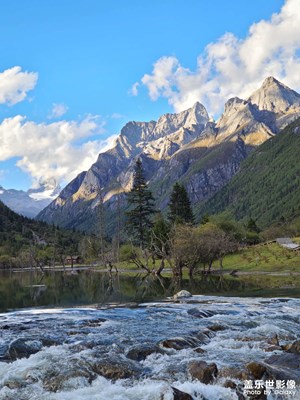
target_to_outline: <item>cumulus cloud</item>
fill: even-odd
[[[50,119],[55,118],[59,118],[66,114],[67,110],[68,112],[68,107],[64,104],[63,103],[57,104],[58,103],[53,103],[51,112],[49,115],[49,117]]]
[[[21,67],[15,66],[0,73],[0,104],[4,104],[13,105],[24,100],[27,96],[27,92],[31,90],[35,87],[38,77],[38,73],[32,72],[22,71]]]
[[[176,57],[165,56],[157,60],[154,65],[151,74],[144,74],[140,83],[147,87],[150,98],[154,101],[160,97],[166,97],[169,103],[174,107],[175,111],[180,111],[189,107],[197,101],[201,101],[211,113],[216,114],[220,113],[226,100],[231,97],[236,96],[247,98],[254,90],[258,88],[266,77],[272,75],[294,89],[300,89],[300,23],[299,0],[287,0],[278,14],[273,14],[269,20],[262,20],[252,25],[249,29],[247,37],[243,39],[238,38],[231,33],[226,33],[216,41],[207,45],[204,52],[197,57],[197,67],[194,71],[184,67]],[[137,91],[137,82],[132,88],[132,92]]]
[[[64,183],[68,182],[81,172],[88,169],[96,160],[99,153],[112,146],[116,137],[110,137],[107,139],[100,138],[99,135],[104,132],[103,123],[96,117],[88,116],[82,122],[68,121],[61,121],[48,124],[44,123],[36,123],[31,121],[27,121],[25,117],[18,115],[14,117],[5,119],[0,125],[0,161],[4,161],[14,157],[18,158],[17,166],[32,176],[34,186],[40,181],[54,178],[57,182]]]

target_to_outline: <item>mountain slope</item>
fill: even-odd
[[[9,189],[5,189],[0,185],[0,200],[10,208],[17,213],[25,216],[31,218],[33,218],[51,202],[59,194],[60,188],[56,184],[55,180],[53,179],[44,182],[40,182],[39,188],[34,189],[30,189],[26,192],[22,190]]]
[[[131,188],[133,167],[136,158],[141,157],[149,185],[157,201],[157,207],[162,209],[166,207],[173,184],[178,181],[184,184],[194,205],[209,199],[227,183],[238,171],[241,163],[254,149],[278,133],[281,126],[285,126],[300,115],[300,95],[269,76],[255,93],[246,100],[235,98],[229,99],[225,105],[224,112],[217,123],[210,121],[204,106],[197,102],[192,108],[177,114],[165,114],[158,121],[142,122],[129,122],[123,128],[113,148],[99,155],[98,159],[88,171],[82,173],[69,184],[52,203],[37,216],[40,219],[66,227],[73,227],[92,231],[95,227],[95,215],[100,199],[100,191],[104,201],[109,224],[113,227],[116,209],[117,197]]]
[[[240,170],[236,175],[227,185],[205,204],[200,212],[212,214],[227,211],[239,220],[251,218],[255,219],[260,227],[265,227],[280,220],[290,220],[300,214],[300,165],[299,161],[300,141],[300,119],[298,119],[283,130],[280,134],[264,143],[249,156],[241,166]]]
[[[25,258],[28,262],[34,251],[37,257],[41,258],[56,254],[57,258],[61,252],[64,256],[70,254],[76,254],[78,251],[78,245],[79,241],[83,236],[81,233],[62,230],[49,225],[44,222],[38,221],[19,215],[7,207],[4,203],[0,201],[0,267],[12,266],[17,265],[25,266]]]

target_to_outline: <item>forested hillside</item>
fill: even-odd
[[[46,263],[51,263],[54,258],[58,259],[60,256],[64,257],[68,254],[73,254],[78,252],[78,243],[83,234],[76,232],[66,231],[50,225],[21,216],[11,210],[0,201],[0,267],[7,267],[11,265],[16,266],[19,264],[25,266],[30,263],[33,264],[37,262]]]
[[[202,207],[200,211],[202,215],[207,214],[215,214],[224,211],[229,212],[234,218],[245,221],[251,217],[255,220],[260,227],[264,228],[276,222],[290,221],[300,215],[300,161],[299,157],[300,143],[300,121],[299,119],[292,123],[280,133],[263,144],[258,148],[242,163],[241,168],[237,175],[219,192]]]

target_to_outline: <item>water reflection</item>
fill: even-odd
[[[241,277],[206,275],[198,276],[192,279],[173,279],[169,277],[161,277],[139,273],[134,276],[130,276],[113,272],[107,273],[84,270],[72,273],[50,271],[43,274],[37,271],[15,272],[0,272],[0,311],[26,307],[57,306],[62,307],[92,304],[102,305],[112,303],[144,302],[162,299],[173,295],[181,289],[187,290],[194,294],[241,296],[259,296],[276,297],[281,296],[300,297],[300,276],[245,276]]]

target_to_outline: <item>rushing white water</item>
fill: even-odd
[[[252,361],[260,362],[274,354],[283,354],[282,350],[269,350],[267,341],[277,335],[281,345],[300,339],[300,299],[228,298],[201,296],[193,296],[192,300],[188,299],[179,303],[146,303],[134,308],[95,309],[91,308],[69,309],[33,309],[0,314],[0,400],[173,400],[172,386],[191,395],[196,400],[238,400],[237,390],[224,387],[226,368],[244,369],[246,364]],[[154,352],[141,361],[129,360],[126,356],[129,350],[142,345],[152,346],[163,340],[178,337],[194,337],[197,332],[205,332],[214,325],[222,326],[223,330],[217,331],[205,342],[193,347],[202,347],[203,353],[196,352],[195,348],[189,347],[179,350],[167,349],[163,352]],[[218,377],[213,384],[204,384],[190,377],[187,366],[191,360],[202,360],[216,363],[219,371]],[[136,373],[122,379],[111,380],[101,376],[94,366],[106,361],[127,364],[129,369],[136,369]],[[33,352],[28,358],[15,358],[12,351],[13,345],[18,338]],[[300,399],[300,395],[298,391],[293,397],[277,397],[279,399]],[[243,383],[234,377],[230,377],[237,384]],[[277,398],[269,394],[268,400]],[[202,311],[202,317],[195,316]]]

